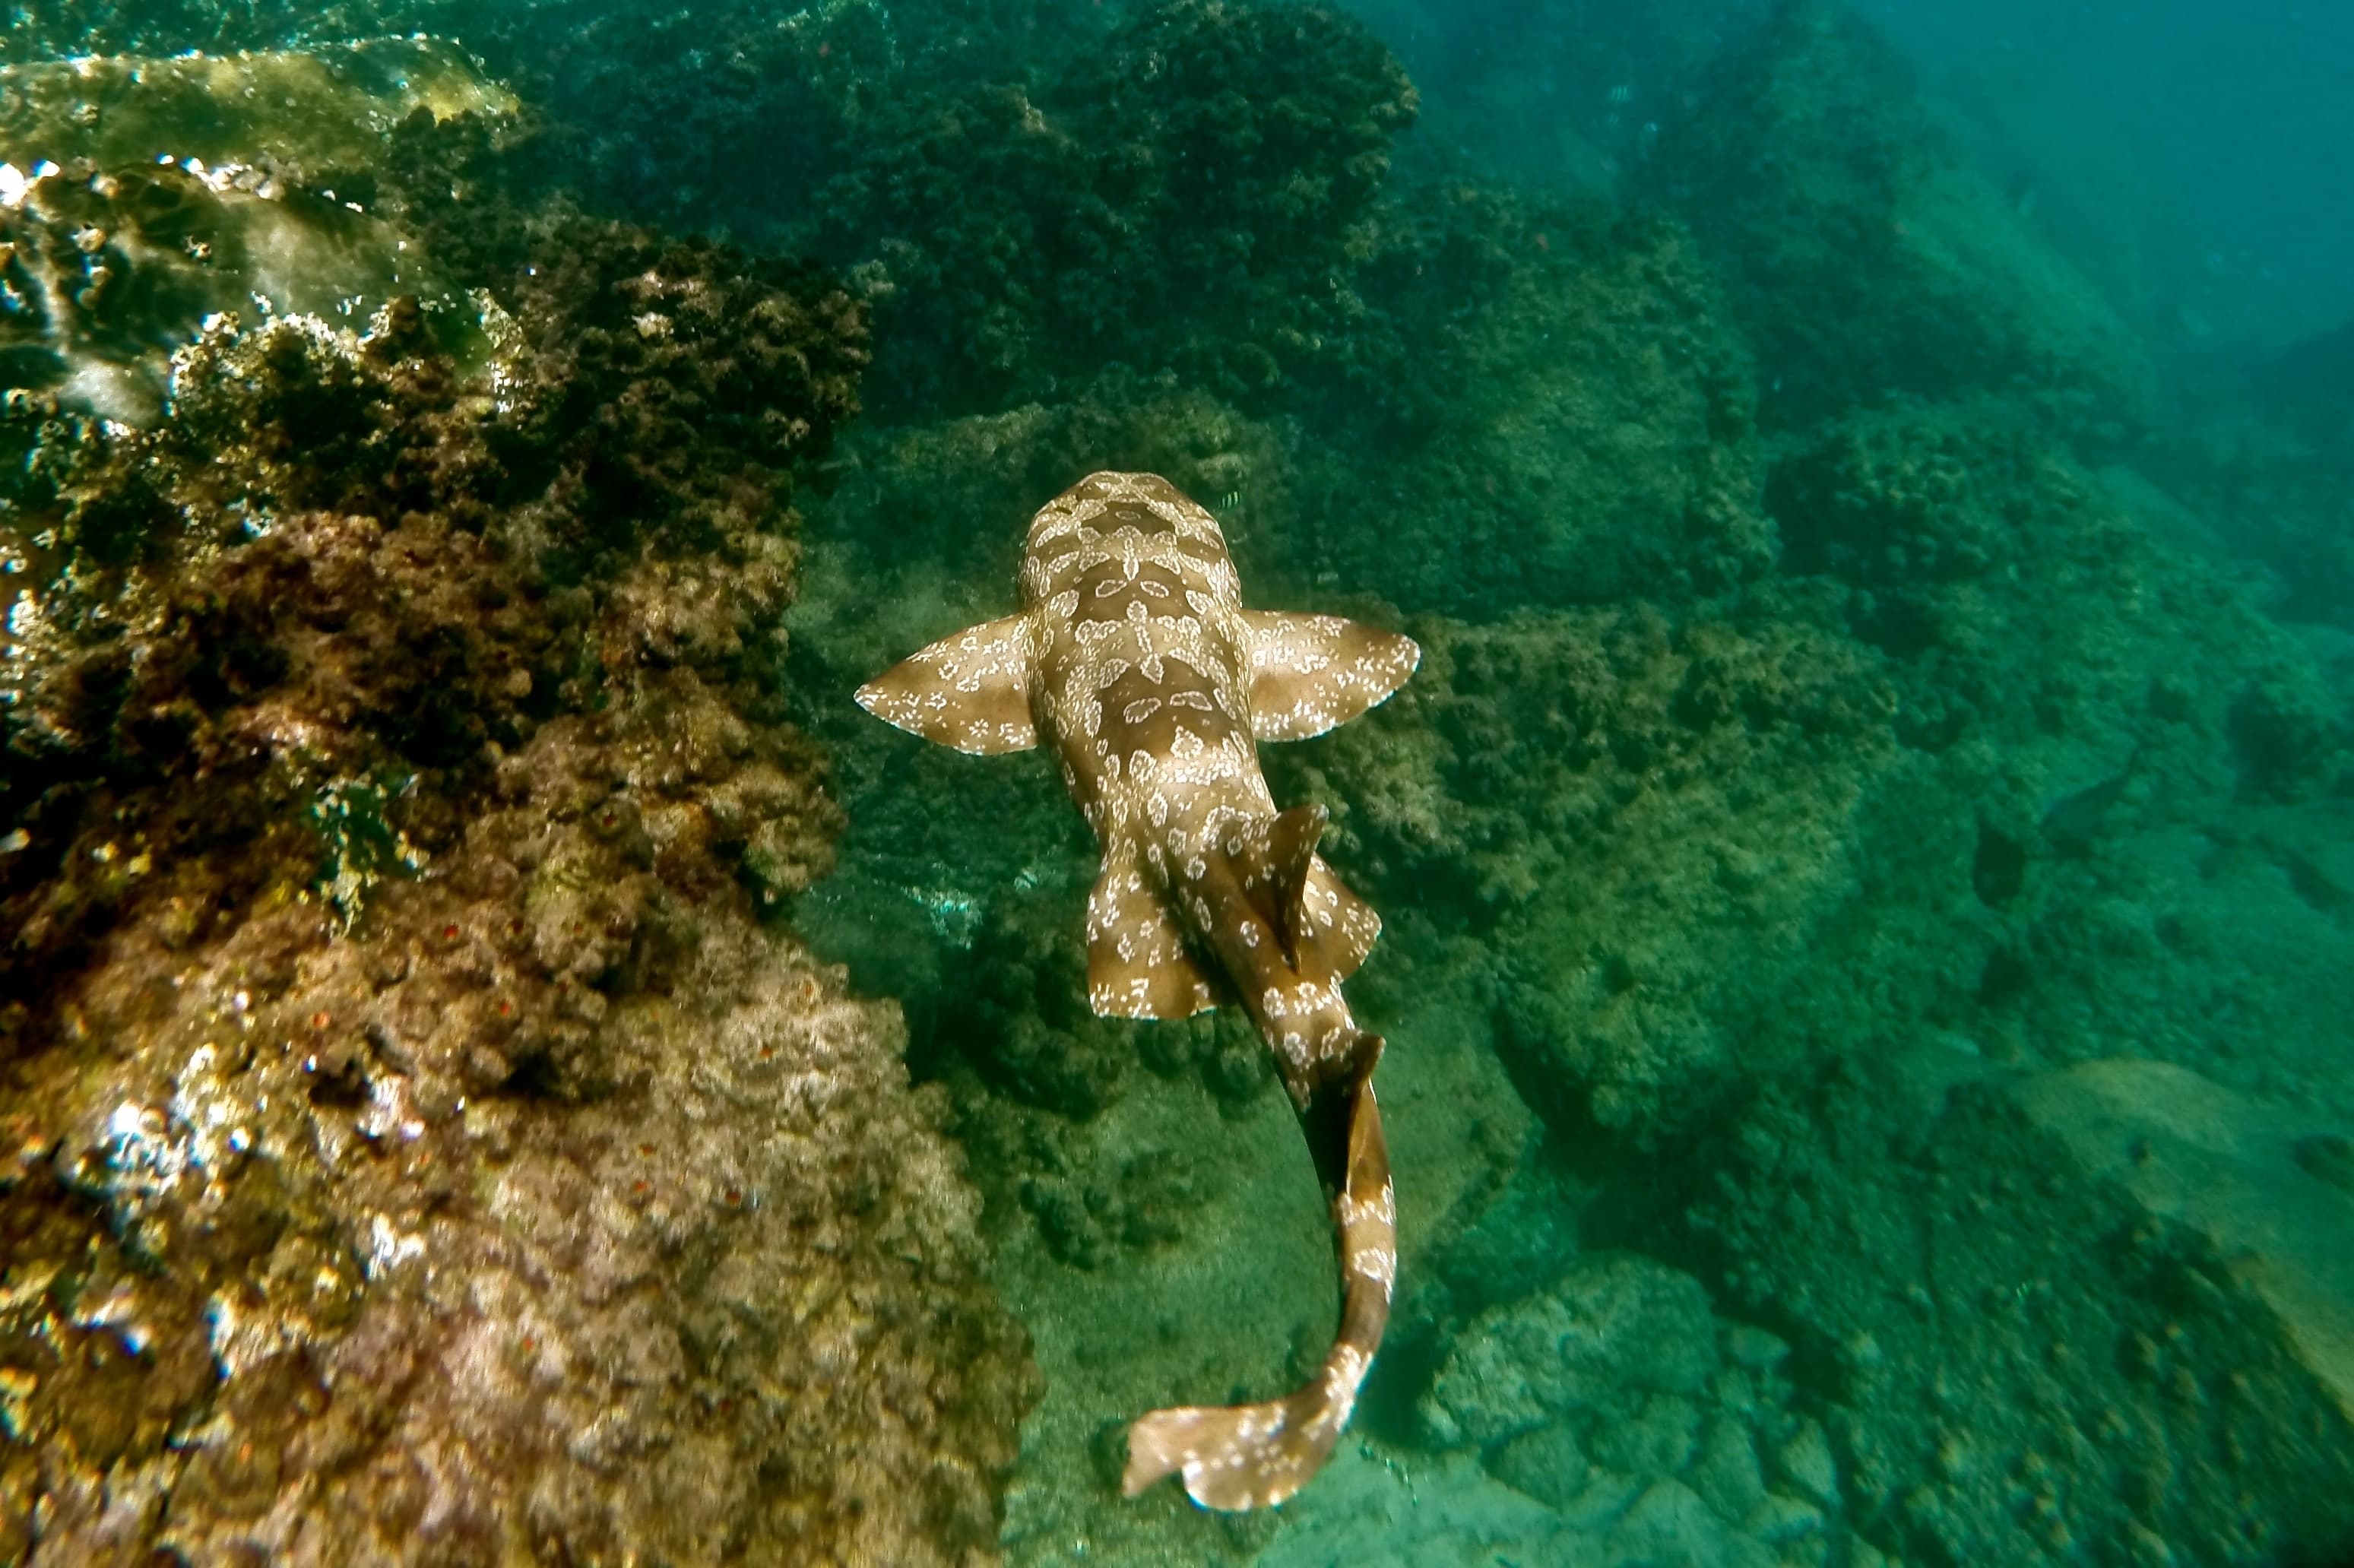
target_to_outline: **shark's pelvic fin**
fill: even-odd
[[[970,754],[994,754],[1024,750],[1039,742],[1029,698],[1031,659],[1029,617],[1019,613],[976,625],[930,644],[858,689],[854,698],[867,711],[903,730]]]
[[[1312,861],[1303,911],[1306,919],[1313,924],[1337,981],[1343,980],[1354,973],[1370,952],[1384,927],[1380,916],[1340,879],[1320,855]]]
[[[1278,1503],[1291,1496],[1321,1467],[1347,1422],[1387,1321],[1395,1277],[1395,1206],[1384,1134],[1370,1076],[1383,1043],[1378,1035],[1361,1034],[1350,1072],[1332,1092],[1344,1096],[1345,1123],[1333,1117],[1328,1125],[1346,1128],[1345,1180],[1332,1204],[1345,1282],[1340,1333],[1317,1378],[1286,1397],[1243,1406],[1172,1408],[1153,1412],[1131,1425],[1123,1490],[1132,1497],[1172,1473],[1182,1473],[1187,1493],[1204,1508],[1235,1511]],[[1305,1116],[1311,1139],[1335,1135],[1319,1132],[1318,1107]],[[1318,1163],[1331,1164],[1329,1150]]]
[[[1294,740],[1318,736],[1378,705],[1403,685],[1419,663],[1419,647],[1408,638],[1338,617],[1248,609],[1242,612],[1248,635],[1254,732],[1261,741]]]
[[[1089,1002],[1097,1015],[1141,1019],[1182,1019],[1216,1005],[1209,978],[1195,960],[1162,893],[1148,878],[1139,857],[1131,852],[1108,853],[1087,902],[1087,928]]]

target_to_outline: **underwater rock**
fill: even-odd
[[[453,299],[437,271],[385,224],[307,193],[266,194],[268,178],[164,165],[107,172],[81,164],[32,181],[15,202],[0,205],[0,387],[52,393],[63,405],[129,424],[150,425],[160,418],[168,387],[171,355],[217,313],[260,307],[262,313],[302,313],[361,323],[395,295],[423,296],[471,326],[472,308]]]
[[[1766,1568],[1776,1561],[1771,1548],[1762,1542],[1742,1538],[1734,1527],[1719,1519],[1698,1495],[1680,1481],[1665,1478],[1648,1486],[1625,1514],[1612,1524],[1606,1538],[1608,1554],[1603,1561],[1629,1565],[1659,1562],[1725,1564],[1727,1568]]]
[[[1980,1066],[1926,1092],[1893,1065],[1863,1064],[1761,1085],[1753,1106],[1699,1153],[1690,1224],[1714,1249],[1735,1303],[1771,1319],[1802,1351],[1795,1374],[1819,1412],[1823,1444],[1794,1428],[1771,1449],[1787,1490],[1810,1490],[1831,1472],[1870,1545],[1905,1559],[2064,1564],[2158,1536],[2185,1559],[2224,1562],[2341,1555],[2351,1542],[2335,1501],[2354,1480],[2354,1437],[2338,1389],[2315,1370],[2316,1351],[2334,1360],[2343,1302],[2291,1325],[2266,1295],[2285,1281],[2334,1279],[2346,1197],[2296,1166],[2288,1128],[2179,1069],[2141,1062],[2084,1065],[2006,1085]]]
[[[449,46],[420,39],[384,41],[308,53],[92,58],[0,68],[0,143],[14,160],[0,175],[0,386],[51,391],[67,405],[129,423],[154,423],[168,389],[169,356],[217,312],[308,314],[360,324],[400,294],[422,299],[453,344],[474,330],[475,307],[458,295],[415,239],[332,190],[334,170],[360,170],[384,156],[392,128],[409,113],[508,117],[515,105]]]
[[[1533,1428],[1507,1440],[1483,1461],[1490,1473],[1513,1489],[1554,1509],[1568,1506],[1585,1490],[1592,1469],[1572,1429],[1565,1425],[1553,1424]]]
[[[1744,1420],[1730,1413],[1712,1417],[1702,1439],[1700,1451],[1685,1478],[1721,1518],[1746,1520],[1768,1496],[1755,1442]]]
[[[2293,800],[2321,785],[2346,756],[2354,730],[2348,705],[2335,701],[2308,670],[2294,668],[2268,673],[2239,694],[2230,708],[2227,724],[2247,793],[2262,798]]]
[[[1104,46],[1054,81],[961,82],[881,105],[860,138],[861,159],[823,189],[818,253],[877,280],[886,355],[875,378],[878,411],[965,412],[1024,400],[1117,360],[1146,373],[1171,369],[1224,398],[1263,397],[1318,355],[1360,309],[1348,286],[1388,164],[1389,141],[1413,121],[1414,90],[1390,53],[1359,24],[1326,6],[1168,0],[1133,15]]]
[[[1691,112],[1667,120],[1645,174],[1649,193],[1684,215],[1724,274],[1761,364],[1773,367],[1760,401],[1768,425],[1790,429],[1899,391],[1936,397],[1988,389],[2028,398],[2063,426],[2111,440],[2147,423],[2155,410],[2155,374],[2147,351],[2088,281],[2027,227],[2011,204],[1934,128],[1894,54],[1859,16],[1831,0],[1784,0],[1766,25],[1720,60],[1693,91]]]
[[[2147,1060],[2110,1059],[2083,1063],[2027,1081],[2014,1091],[2038,1125],[2054,1132],[2093,1175],[2122,1186],[2152,1214],[2196,1230],[2230,1266],[2233,1280],[2272,1308],[2289,1343],[2354,1422],[2354,1266],[2344,1242],[2354,1230],[2354,1201],[2342,1176],[2334,1182],[2308,1152],[2331,1139],[2343,1149],[2343,1133],[2317,1131],[2294,1115],[2223,1087],[2179,1066]]]
[[[1797,1432],[1778,1448],[1775,1456],[1775,1473],[1800,1496],[1826,1508],[1837,1508],[1840,1498],[1836,1460],[1820,1424],[1808,1419],[1801,1423]]]
[[[1965,411],[1900,403],[1826,425],[1813,443],[1776,465],[1766,504],[1781,528],[1787,568],[1800,572],[1828,571],[1867,588],[1965,581],[2016,567],[2021,551],[2013,535],[2026,520],[2009,499],[2037,483],[2036,465],[2045,458],[2045,444],[2000,408]]]
[[[1507,980],[1494,993],[1499,1048],[1524,1100],[1582,1139],[1594,1119],[1618,1128],[1693,1118],[1761,1065],[1745,1016],[1759,986],[1808,947],[1804,932],[1850,897],[1856,869],[1847,827],[1859,798],[1896,761],[1889,690],[1877,662],[1822,620],[1820,607],[1761,596],[1737,618],[1675,622],[1648,608],[1522,615],[1490,626],[1415,622],[1426,653],[1423,675],[1359,737],[1340,733],[1295,764],[1314,794],[1326,768],[1352,779],[1334,824],[1357,864],[1428,911],[1454,910],[1484,938]]]
[[[20,1531],[37,1507],[43,1551],[71,1554],[123,1533],[196,1556],[247,1549],[294,1563],[490,1560],[516,1529],[581,1555],[656,1552],[682,1561],[808,1552],[831,1539],[882,1547],[896,1561],[954,1563],[994,1538],[991,1489],[938,1467],[943,1453],[1008,1461],[1022,1386],[984,1369],[1018,1350],[1018,1336],[981,1294],[975,1204],[927,1101],[907,1096],[890,1012],[851,1000],[794,949],[737,927],[679,959],[675,991],[546,1002],[499,974],[496,899],[461,903],[424,889],[384,900],[379,928],[454,916],[387,953],[380,943],[336,943],[315,908],[249,921],[163,1001],[97,989],[78,993],[111,1058],[74,1084],[20,1062],[0,1204],[15,1299],[5,1354],[22,1378],[8,1447],[39,1464],[0,1530]],[[486,1086],[479,1061],[552,1026],[593,1037],[610,1089],[550,1092],[531,1071]],[[439,953],[456,948],[488,972],[460,980]],[[121,1518],[124,1495],[152,1497],[156,1511]],[[477,884],[496,863],[452,872]]]
[[[496,364],[469,376],[440,348],[413,300],[387,306],[365,339],[311,318],[216,322],[175,357],[173,401],[152,430],[110,426],[20,393],[4,409],[0,540],[12,562],[0,813],[17,826],[0,868],[0,1065],[8,1086],[0,1227],[9,1270],[0,1340],[12,1416],[0,1448],[0,1554],[96,1551],[99,1544],[316,1563],[484,1560],[518,1552],[686,1561],[869,1552],[914,1564],[985,1560],[1031,1380],[1024,1342],[983,1279],[977,1200],[940,1130],[945,1107],[907,1084],[899,1024],[757,918],[826,863],[839,822],[812,750],[781,723],[774,625],[795,584],[793,487],[856,406],[864,313],[819,273],[575,220],[518,286]]]
[[[2248,1087],[2285,1072],[2329,1079],[2330,1104],[2345,1104],[2345,1076],[2294,1043],[2324,1037],[2348,1006],[2338,906],[2347,873],[2331,849],[2347,729],[2312,639],[2295,639],[2252,603],[2243,575],[2181,546],[2147,487],[2092,473],[2018,408],[1978,397],[1947,405],[1906,400],[1837,420],[1789,443],[1766,488],[1791,567],[1820,574],[1853,641],[1878,651],[1905,761],[1866,796],[1846,833],[1876,883],[1808,954],[1853,978],[1794,983],[1750,1025],[1761,1036],[1797,1026],[1819,1041],[1886,1038],[1893,1009],[1931,1033],[1958,1027],[1996,1056],[2030,1049],[2049,1061],[2111,1054],[2121,1033],[2158,1055]]]
[[[1334,350],[1317,411],[1322,440],[1299,452],[1289,515],[1276,514],[1294,557],[1415,609],[1486,621],[1512,608],[1617,602],[1637,597],[1669,604],[1723,597],[1770,571],[1776,544],[1759,503],[1763,474],[1751,364],[1691,231],[1665,215],[1625,216],[1598,204],[1547,206],[1453,181],[1394,192],[1358,284],[1366,310]]]
[[[526,121],[546,137],[536,177],[565,185],[585,211],[678,232],[724,233],[762,251],[801,249],[825,182],[872,154],[877,122],[910,99],[970,89],[978,72],[1050,77],[1061,62],[1097,43],[1116,18],[1111,9],[1064,0],[1025,0],[1014,5],[928,7],[849,0],[779,6],[765,0],[705,0],[689,9],[637,0],[517,0],[490,7],[459,0],[348,0],[373,23],[361,31],[420,29],[461,38],[526,106]],[[303,33],[338,36],[305,20]]]
[[[418,110],[444,120],[469,114],[496,119],[514,115],[518,101],[457,47],[422,36],[252,53],[77,57],[71,60],[0,65],[0,143],[22,168],[44,160],[112,169],[166,161],[262,169],[283,189],[330,169],[367,167],[378,159],[392,128]]]
[[[1460,1336],[1420,1407],[1424,1425],[1447,1446],[1496,1446],[1527,1432],[1564,1420],[1600,1423],[1622,1418],[1641,1405],[1645,1393],[1695,1394],[1703,1390],[1714,1367],[1714,1331],[1707,1298],[1693,1278],[1638,1257],[1616,1256],[1582,1261],[1551,1290],[1487,1312]]]
[[[1723,1366],[1714,1350],[1716,1323],[1698,1280],[1645,1258],[1615,1255],[1581,1258],[1553,1287],[1521,1300],[1491,1308],[1457,1331],[1417,1411],[1426,1434],[1441,1446],[1477,1446],[1490,1474],[1555,1510],[1563,1522],[1564,1562],[1615,1563],[1665,1560],[1766,1564],[1776,1560],[1754,1521],[1773,1509],[1804,1508],[1820,1532],[1822,1516],[1795,1498],[1767,1491],[1756,1455],[1759,1442],[1820,1443],[1820,1429],[1781,1408],[1787,1391]],[[1838,1489],[1807,1465],[1804,1481]],[[1784,1466],[1776,1484],[1796,1490]]]

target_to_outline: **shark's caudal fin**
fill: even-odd
[[[1349,1076],[1331,1086],[1336,1115],[1321,1116],[1314,1105],[1302,1118],[1311,1139],[1345,1137],[1345,1177],[1332,1202],[1345,1285],[1340,1331],[1318,1377],[1284,1398],[1243,1406],[1172,1408],[1150,1413],[1130,1426],[1124,1490],[1132,1497],[1168,1475],[1182,1472],[1186,1490],[1199,1506],[1220,1510],[1242,1510],[1280,1502],[1292,1495],[1321,1467],[1351,1415],[1359,1389],[1385,1329],[1395,1277],[1395,1210],[1387,1152],[1370,1074],[1384,1044],[1378,1035],[1361,1034]],[[1318,1150],[1320,1167],[1330,1168],[1335,1149]]]

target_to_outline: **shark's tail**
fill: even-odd
[[[1320,1116],[1315,1106],[1303,1117],[1322,1168],[1331,1163],[1345,1125],[1345,1175],[1332,1202],[1345,1287],[1340,1331],[1318,1377],[1286,1397],[1246,1406],[1170,1408],[1148,1414],[1131,1425],[1124,1490],[1132,1497],[1168,1475],[1182,1471],[1186,1490],[1198,1505],[1217,1510],[1243,1510],[1280,1502],[1297,1491],[1323,1464],[1346,1424],[1387,1322],[1396,1270],[1394,1200],[1386,1147],[1371,1077],[1383,1041],[1370,1034],[1361,1036],[1353,1072],[1332,1086],[1335,1115]],[[1323,1127],[1331,1127],[1329,1143],[1318,1136]]]

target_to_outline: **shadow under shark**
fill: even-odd
[[[1035,514],[1020,573],[1022,609],[933,642],[857,691],[860,705],[901,729],[971,754],[997,754],[1049,744],[1103,853],[1087,914],[1088,1000],[1100,1016],[1178,1020],[1231,999],[1243,1004],[1274,1054],[1331,1203],[1344,1281],[1340,1330],[1318,1377],[1285,1397],[1243,1406],[1160,1409],[1132,1424],[1124,1489],[1132,1496],[1173,1472],[1201,1506],[1235,1511],[1277,1503],[1295,1493],[1322,1466],[1348,1419],[1387,1321],[1396,1273],[1394,1192],[1372,1077],[1384,1042],[1356,1025],[1339,988],[1376,940],[1381,922],[1316,853],[1328,817],[1321,805],[1278,810],[1257,761],[1256,743],[1315,736],[1389,697],[1416,670],[1420,652],[1410,639],[1338,618],[1245,609],[1223,533],[1211,514],[1158,475],[1106,471],[1088,475]]]

